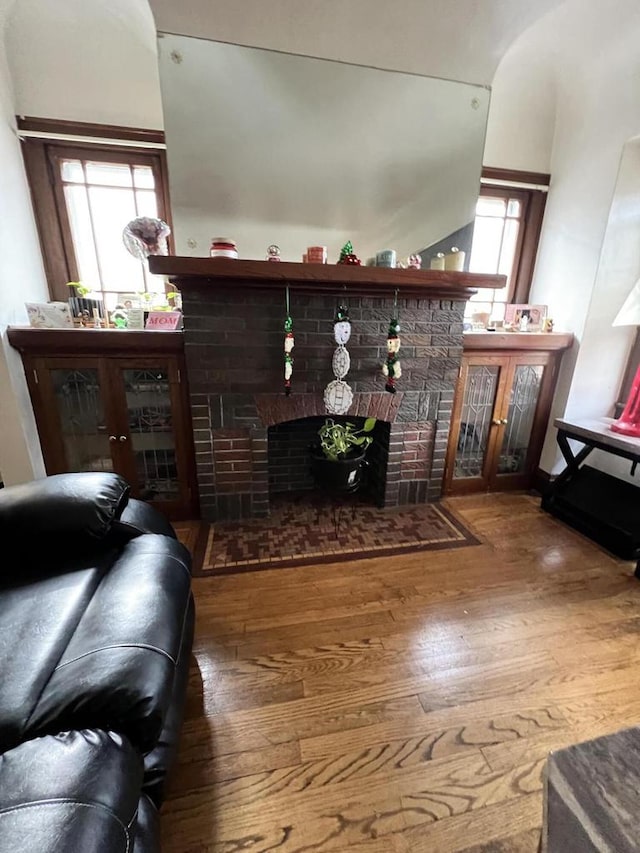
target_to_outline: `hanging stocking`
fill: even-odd
[[[290,314],[289,291],[288,285],[286,288],[286,315],[284,325],[285,336],[284,341],[284,383],[286,396],[289,396],[291,392],[291,380],[293,368],[293,360],[291,353],[294,347],[293,322]]]
[[[398,319],[397,300],[397,295],[398,291],[396,289],[394,301],[394,316],[390,321],[387,342],[387,357],[385,362],[382,367],[382,372],[386,379],[385,390],[391,393],[396,393],[395,383],[401,376],[401,367],[398,355],[401,343],[399,336],[400,327]]]

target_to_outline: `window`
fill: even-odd
[[[482,184],[477,204],[472,247],[469,266],[471,272],[502,274],[508,278],[505,289],[482,288],[468,301],[466,316],[470,317],[476,313],[487,313],[493,321],[504,319],[505,305],[511,302],[526,302],[529,296],[546,197],[546,193],[542,190],[518,185],[517,177],[534,178],[538,184],[548,183],[549,176],[514,172],[504,173],[500,170],[483,170],[483,178],[486,172],[509,175],[509,185]]]
[[[163,292],[165,288],[164,277],[150,275],[147,266],[130,254],[123,244],[122,232],[127,223],[138,216],[158,217],[168,220],[164,151],[107,144],[72,144],[29,137],[23,140],[23,148],[40,236],[44,261],[52,299],[66,300],[70,294],[65,282],[78,281],[103,296],[107,309],[112,310],[117,303],[119,293],[144,291]]]

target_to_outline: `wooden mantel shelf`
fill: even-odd
[[[503,288],[506,284],[506,276],[452,271],[401,269],[331,264],[312,264],[172,256],[150,256],[149,265],[151,273],[168,276],[180,290],[200,287],[204,281],[209,286],[229,287],[229,283],[251,289],[270,289],[281,288],[287,284],[298,290],[314,292],[345,287],[350,294],[386,295],[397,290],[405,296],[420,296],[424,298],[468,299],[479,288]]]

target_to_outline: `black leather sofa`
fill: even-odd
[[[108,473],[61,474],[20,486],[0,489],[0,785],[0,853],[151,853],[159,850],[158,819],[165,778],[176,748],[186,691],[194,625],[189,553],[176,539],[170,524],[150,506],[129,498],[129,488],[121,477]]]

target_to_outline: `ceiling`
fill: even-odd
[[[393,3],[386,0],[216,0],[215,4],[208,0],[149,0],[159,31],[269,48],[486,85],[490,85],[499,61],[516,37],[547,12],[561,5],[565,0],[409,0]]]

